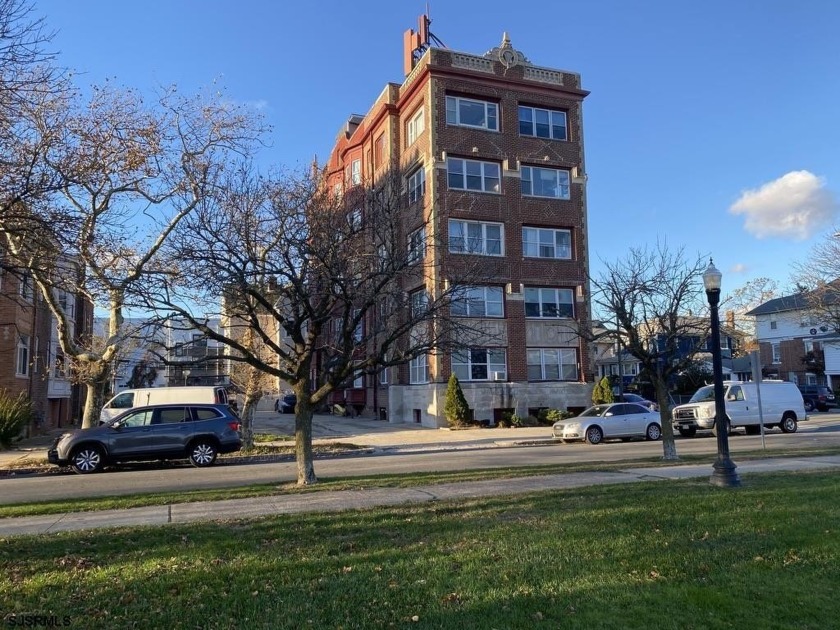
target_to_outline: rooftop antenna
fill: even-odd
[[[433,44],[439,47],[446,48],[448,47],[428,29],[431,23],[429,3],[427,1],[426,6],[426,12],[418,18],[418,31],[416,32],[412,29],[408,29],[404,34],[404,70],[406,75],[408,75],[425,52]]]

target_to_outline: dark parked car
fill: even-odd
[[[628,402],[637,403],[642,405],[653,411],[657,411],[659,408],[657,404],[637,394],[631,393],[624,393],[616,398],[616,402]]]
[[[292,393],[287,393],[282,398],[275,400],[275,410],[279,413],[294,413],[297,402],[296,394]]]
[[[826,411],[830,408],[838,405],[833,391],[826,386],[820,385],[803,385],[798,387],[802,395],[806,412],[816,409],[819,411]]]
[[[218,454],[238,451],[241,447],[240,422],[227,405],[197,404],[168,404],[136,407],[97,427],[79,430],[62,434],[48,451],[48,462],[61,466],[71,466],[75,472],[83,474],[97,472],[106,465],[129,461],[179,459],[188,459],[193,466],[202,467],[213,465]]]

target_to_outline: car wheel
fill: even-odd
[[[683,437],[693,437],[697,434],[697,429],[693,427],[678,427],[679,434]]]
[[[796,419],[793,415],[789,414],[785,414],[782,419],[780,426],[781,430],[785,433],[792,433],[796,432],[798,428],[798,424]]]
[[[213,442],[206,440],[200,440],[193,443],[190,449],[189,458],[190,463],[196,467],[204,467],[212,465],[215,461],[217,456],[218,450],[216,446]]]
[[[814,410],[814,406],[812,401],[808,400],[804,400],[804,408],[806,412],[809,412]]]
[[[603,431],[597,426],[592,426],[587,429],[585,435],[585,440],[590,444],[598,444],[602,442],[603,438]]]
[[[84,445],[75,450],[70,459],[71,467],[76,473],[83,474],[88,474],[100,471],[104,466],[104,453],[101,447],[93,445]]]
[[[728,418],[724,421],[725,425],[725,430],[727,431],[727,435],[731,434],[731,429],[730,424]],[[712,431],[713,435],[717,436],[718,434],[718,424],[716,420],[713,426]]]
[[[645,436],[647,440],[655,441],[660,439],[661,435],[661,429],[659,425],[655,423],[650,423],[647,428]]]
[[[759,425],[749,425],[745,427],[745,431],[747,435],[759,435],[761,431],[761,429]]]

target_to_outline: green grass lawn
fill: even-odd
[[[79,628],[625,628],[692,628],[821,629],[838,627],[840,616],[840,475],[827,473],[746,475],[742,489],[722,490],[702,481],[659,482],[558,491],[520,496],[330,514],[293,515],[232,522],[8,538],[0,543],[0,612],[66,616]]]

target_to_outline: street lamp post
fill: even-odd
[[[736,466],[730,457],[729,450],[728,435],[729,423],[725,408],[725,403],[723,395],[723,380],[722,361],[720,343],[720,331],[718,307],[720,296],[722,273],[715,267],[711,259],[709,265],[703,274],[703,280],[710,308],[711,326],[711,338],[713,362],[715,408],[715,425],[717,437],[717,456],[713,466],[713,472],[710,479],[710,484],[722,487],[736,487],[740,485],[740,479],[735,470]]]

